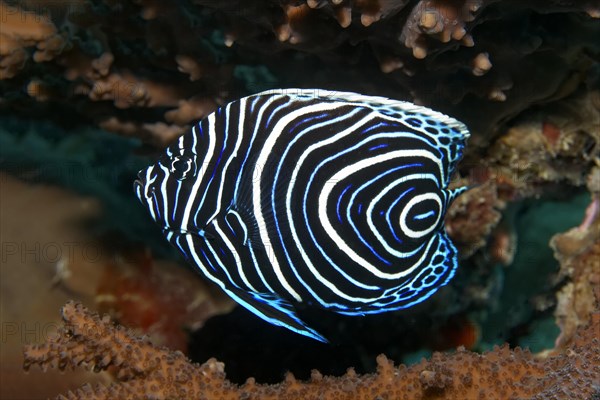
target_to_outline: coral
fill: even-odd
[[[430,106],[465,121],[473,133],[460,168],[460,182],[472,188],[456,200],[447,214],[446,226],[463,258],[456,278],[435,297],[407,312],[350,320],[337,316],[313,320],[324,325],[350,349],[348,358],[331,357],[338,369],[352,364],[358,372],[372,371],[374,355],[383,352],[397,360],[418,349],[446,349],[461,345],[481,349],[492,334],[512,345],[525,335],[517,330],[544,312],[549,320],[557,291],[556,319],[561,330],[555,349],[538,356],[504,347],[480,355],[462,350],[452,354],[438,354],[411,367],[394,367],[380,356],[377,374],[361,375],[352,371],[337,379],[314,372],[311,381],[301,382],[290,375],[280,384],[268,386],[236,379],[252,375],[259,380],[278,369],[269,365],[278,345],[287,353],[280,364],[301,373],[289,345],[310,352],[274,329],[268,332],[279,341],[259,348],[265,358],[247,356],[250,336],[263,326],[248,324],[242,311],[208,321],[191,345],[202,346],[218,338],[229,351],[227,381],[223,365],[213,360],[201,365],[192,364],[181,354],[153,346],[134,335],[141,331],[154,334],[154,342],[185,349],[181,326],[198,318],[181,319],[188,297],[176,294],[177,278],[161,287],[161,280],[180,274],[155,265],[148,269],[143,262],[115,262],[116,268],[101,269],[105,279],[99,293],[89,298],[137,333],[125,331],[71,303],[64,308],[66,330],[45,345],[27,347],[27,364],[62,367],[90,366],[114,375],[113,386],[87,387],[68,396],[126,398],[137,393],[168,397],[285,397],[490,398],[582,398],[598,395],[598,343],[593,341],[598,332],[598,216],[600,185],[600,100],[599,59],[600,11],[597,1],[397,0],[258,0],[192,0],[184,2],[85,0],[46,5],[38,0],[27,0],[12,6],[1,2],[0,63],[0,113],[2,117],[0,166],[34,182],[49,181],[98,198],[113,222],[103,221],[129,240],[142,241],[162,257],[169,254],[159,231],[148,224],[131,193],[131,180],[148,155],[172,141],[193,123],[227,101],[272,87],[322,87],[388,96]],[[537,198],[572,198],[586,184],[593,197],[582,225],[553,238],[552,247],[560,264],[559,277],[551,276],[555,263],[526,258],[525,246],[540,254],[552,229],[538,215],[531,233],[545,239],[515,249],[517,226],[512,213],[535,203]],[[75,288],[76,261],[60,264],[72,276],[57,280],[68,289]],[[43,125],[18,125],[12,117],[22,121],[43,120]],[[336,369],[318,365],[326,374],[342,374]],[[492,321],[500,308],[503,317],[486,325],[484,314]],[[89,125],[125,136],[101,134]],[[164,310],[174,306],[173,314],[161,321]],[[177,324],[175,336],[166,327]],[[227,316],[239,325],[223,323]]]
[[[0,2],[0,14],[2,18],[2,29],[0,33],[0,74],[0,80],[11,78],[17,75],[24,66],[29,56],[28,48],[34,47],[33,60],[38,63],[52,60],[63,51],[67,41],[57,30],[53,23],[34,13],[24,14],[23,10],[17,7],[11,7],[4,2]]]
[[[194,54],[208,50],[210,44],[200,44],[194,49],[186,49],[186,37],[202,37],[190,23],[183,24],[185,10],[175,8],[161,18],[168,18],[171,27],[180,31],[178,35],[172,36],[182,43],[178,48],[181,54],[170,54],[169,62],[162,56],[167,44],[160,36],[153,33],[152,22],[140,25],[137,20],[139,12],[145,17],[145,22],[157,16],[130,5],[78,2],[61,17],[44,13],[41,5],[24,4],[12,8],[2,3],[2,15],[8,15],[8,24],[3,23],[1,56],[3,55],[1,79],[5,81],[4,92],[16,94],[17,102],[29,103],[28,99],[19,96],[18,86],[25,82],[27,95],[36,102],[51,102],[75,118],[89,118],[105,129],[126,135],[139,137],[161,148],[184,131],[189,123],[201,118],[214,109],[219,99],[219,83],[230,79],[231,69],[226,67],[215,67],[208,56],[195,57],[180,69],[192,73],[191,82],[184,73],[179,72],[176,58],[182,64]],[[33,59],[54,76],[39,75],[39,68],[32,68],[27,62],[26,46],[37,46]],[[200,63],[204,72],[211,75],[198,78],[198,72],[190,70],[190,63]],[[148,40],[149,49],[140,52],[136,39]],[[4,105],[14,106],[15,97],[3,98]],[[130,109],[149,111],[145,113],[118,113]],[[217,78],[220,70],[223,74],[222,79]],[[130,14],[131,20],[122,17]]]
[[[2,105],[27,111],[35,107],[40,115],[59,120],[61,115],[94,123],[115,132],[138,137],[160,148],[217,106],[244,93],[280,85],[327,86],[335,89],[374,92],[431,106],[463,119],[477,135],[471,147],[482,147],[512,118],[531,106],[565,98],[582,86],[593,87],[591,76],[597,63],[600,10],[595,2],[534,1],[526,4],[486,0],[444,2],[436,0],[404,1],[293,0],[248,2],[237,0],[160,4],[152,1],[126,2],[91,0],[72,3],[66,13],[49,12],[36,0],[13,7],[1,3],[3,20],[0,83],[4,93]],[[40,105],[51,101],[62,113],[47,112]],[[265,85],[263,68],[276,77]],[[34,48],[32,64],[27,54]],[[242,73],[248,67],[257,73]],[[307,62],[312,72],[306,75]]]
[[[572,340],[578,328],[586,323],[590,314],[600,308],[600,200],[599,193],[595,192],[592,200],[586,211],[586,216],[581,225],[566,232],[553,237],[550,244],[561,263],[561,276],[569,278],[569,282],[557,293],[558,302],[555,314],[561,333],[557,340],[557,347],[561,348],[567,346]]]
[[[192,271],[172,263],[156,262],[147,250],[129,257],[128,262],[116,261],[103,267],[103,276],[99,280],[95,298],[96,306],[100,311],[109,312],[122,324],[131,328],[135,328],[147,335],[156,343],[187,353],[187,330],[196,330],[201,328],[206,320],[215,315],[230,312],[235,304],[221,292],[209,287]]]
[[[309,382],[297,381],[292,374],[288,374],[283,382],[273,385],[258,384],[251,377],[244,385],[234,385],[225,378],[224,365],[213,358],[201,365],[191,363],[181,353],[154,346],[146,339],[136,337],[120,326],[113,325],[107,317],[103,318],[91,313],[80,304],[70,302],[62,308],[64,327],[60,328],[56,337],[42,345],[30,345],[25,348],[25,369],[37,364],[44,368],[71,369],[82,366],[98,371],[112,369],[116,381],[109,386],[85,386],[58,398],[83,399],[143,398],[220,399],[259,398],[264,399],[295,398],[368,399],[376,398],[407,399],[460,398],[512,399],[521,398],[587,398],[598,394],[598,380],[600,376],[600,344],[597,335],[600,324],[600,314],[594,313],[587,326],[579,329],[566,350],[555,355],[537,358],[526,350],[499,347],[480,356],[460,348],[453,354],[435,353],[432,358],[409,367],[401,365],[397,367],[382,354],[377,359],[377,373],[360,376],[351,369],[342,377],[327,377],[314,370]]]
[[[282,2],[281,8],[274,6],[255,19],[256,9],[237,0],[232,0],[218,3],[196,0],[197,4],[217,9],[223,22],[228,45],[238,44],[242,48],[249,48],[269,54],[290,49],[316,54],[327,61],[314,75],[323,75],[322,79],[308,77],[303,80],[336,83],[334,74],[325,72],[333,66],[342,67],[352,64],[367,51],[374,54],[382,74],[372,73],[371,81],[382,80],[377,86],[396,98],[404,98],[432,106],[462,118],[473,130],[482,135],[481,141],[507,120],[531,105],[563,98],[574,91],[591,69],[594,62],[580,50],[588,47],[595,55],[599,49],[586,34],[578,35],[577,31],[597,32],[600,26],[594,19],[599,15],[598,6],[593,2],[572,3],[556,2],[531,2],[525,4],[484,0],[443,2],[434,0],[366,2],[332,1]],[[284,65],[275,74],[282,76],[295,67],[278,58]],[[359,82],[364,81],[359,74],[344,79]],[[356,87],[369,91],[369,87],[355,83]]]
[[[483,181],[491,179],[497,183],[500,198],[504,200],[514,200],[527,197],[538,196],[545,191],[551,191],[557,184],[573,186],[583,186],[586,182],[586,177],[591,169],[600,159],[600,91],[586,91],[561,102],[532,113],[518,121],[491,145],[485,158],[485,169],[479,172]]]
[[[501,214],[499,210],[504,207],[503,203],[497,198],[497,189],[493,181],[489,181],[471,189],[455,200],[449,209],[446,218],[446,228],[453,241],[459,249],[461,257],[467,258],[485,245],[489,236],[494,228],[500,220]]]
[[[471,22],[475,19],[475,15],[484,5],[484,1],[467,1],[463,3],[445,3],[433,0],[426,0],[418,3],[412,10],[402,31],[400,38],[407,47],[411,48],[415,58],[422,59],[427,56],[427,42],[430,37],[442,43],[447,43],[452,40],[457,41],[466,47],[472,47],[474,43],[472,36],[467,34],[466,23]],[[480,53],[474,60],[474,75],[483,75],[491,66],[487,55]]]

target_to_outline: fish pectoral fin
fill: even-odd
[[[238,220],[234,223],[242,226],[246,236],[245,245],[249,243],[262,243],[264,232],[275,232],[280,229],[276,221],[276,215],[281,216],[286,214],[285,201],[288,184],[291,179],[291,171],[278,165],[280,158],[272,154],[266,162],[257,166],[257,157],[252,158],[247,162],[248,168],[242,173],[239,186],[228,209],[228,218]],[[255,184],[259,179],[263,183],[259,185]],[[257,188],[261,188],[259,196],[256,191]],[[255,250],[261,246],[254,246]],[[260,222],[257,218],[260,213]]]
[[[291,303],[275,294],[271,293],[260,293],[248,292],[238,288],[234,289],[227,288],[226,293],[241,305],[259,317],[272,324],[286,328],[297,333],[325,343],[329,343],[327,339],[310,327],[296,315],[296,311]]]
[[[202,231],[194,232],[187,232],[190,233],[192,235],[196,236],[196,237],[208,240],[214,240],[215,238],[215,236],[214,235],[210,233],[205,231],[206,230],[200,230]]]

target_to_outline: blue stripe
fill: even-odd
[[[346,187],[342,192],[338,198],[337,204],[336,207],[336,211],[339,222],[342,223],[342,220],[339,209],[342,197],[352,185],[353,184],[350,184],[346,186]]]
[[[391,232],[394,237],[399,244],[403,243],[403,241],[396,235],[395,230],[392,225],[391,222],[390,215],[391,211],[396,205],[399,201],[401,201],[404,196],[409,193],[416,189],[413,187],[411,187],[404,192],[391,204],[386,213],[386,221]]]
[[[369,147],[369,151],[373,151],[377,149],[386,147],[389,145],[384,143],[383,144],[377,145],[370,148]]]

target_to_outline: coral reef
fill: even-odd
[[[565,100],[531,112],[524,118],[514,121],[512,126],[489,147],[484,163],[485,167],[479,171],[479,179],[494,179],[498,184],[501,198],[505,200],[514,200],[526,197],[538,196],[544,192],[552,192],[557,183],[572,186],[583,186],[586,182],[586,177],[593,166],[598,162],[600,155],[600,90],[592,90],[579,93]]]
[[[454,354],[435,353],[431,359],[409,367],[403,366],[395,367],[383,354],[377,358],[377,373],[361,376],[350,370],[342,377],[325,377],[315,370],[309,382],[298,381],[289,373],[282,383],[270,386],[256,383],[251,377],[244,385],[234,385],[225,378],[224,365],[212,358],[202,365],[190,363],[182,353],[153,346],[147,339],[136,337],[122,327],[113,325],[107,317],[103,318],[91,313],[80,304],[70,302],[64,306],[62,312],[64,324],[55,337],[45,344],[26,346],[24,368],[29,369],[32,365],[69,370],[82,366],[98,371],[112,369],[116,381],[109,386],[86,386],[58,397],[70,399],[103,399],[126,398],[232,399],[251,398],[271,399],[288,398],[370,399],[375,398],[404,399],[461,398],[511,399],[524,398],[587,398],[598,395],[600,374],[600,341],[597,335],[600,328],[600,314],[594,313],[585,327],[579,329],[564,352],[539,358],[525,350],[502,347],[480,355],[459,348]]]
[[[191,0],[179,2],[93,0],[21,1],[0,0],[0,168],[31,183],[31,193],[0,174],[4,187],[20,191],[27,198],[54,192],[36,185],[47,181],[96,199],[92,206],[104,219],[86,217],[84,238],[101,242],[111,259],[89,264],[79,258],[26,266],[15,259],[2,264],[3,271],[44,271],[38,282],[54,283],[53,310],[70,296],[111,315],[124,329],[72,302],[63,309],[65,327],[45,344],[26,347],[26,364],[61,369],[92,368],[101,386],[85,386],[66,397],[124,398],[149,395],[159,398],[377,398],[594,398],[599,396],[600,271],[600,62],[600,8],[596,0],[569,1],[309,0]],[[427,302],[404,312],[354,319],[303,312],[340,342],[326,349],[290,338],[239,310],[207,320],[232,308],[192,273],[155,259],[173,258],[157,228],[151,225],[131,193],[131,181],[148,157],[220,105],[246,94],[276,87],[319,87],[381,95],[423,104],[464,120],[473,132],[454,184],[472,186],[447,212],[446,228],[461,251],[461,265],[454,280]],[[504,346],[479,355],[466,350],[435,355],[411,366],[394,367],[381,353],[394,360],[408,363],[431,351],[465,346],[478,352],[507,341],[511,347],[528,341],[548,350],[536,355]],[[19,228],[19,215],[11,215],[12,230],[2,227],[9,240],[28,243]],[[577,223],[586,184],[592,198],[580,226],[556,235]],[[57,392],[92,379],[83,374],[51,389]],[[539,321],[551,327],[543,342],[529,330]],[[43,244],[55,240],[49,228],[34,239]],[[284,369],[293,370],[282,383],[268,385],[255,382],[278,382]],[[191,363],[185,356],[201,361],[217,356],[201,365]],[[2,282],[9,294],[19,288]],[[316,364],[315,354],[332,362]],[[3,205],[21,203],[2,197]]]
[[[90,121],[110,131],[138,137],[160,148],[186,129],[190,123],[206,115],[218,105],[241,94],[280,85],[319,86],[383,94],[432,106],[463,119],[477,135],[471,146],[484,146],[504,123],[532,105],[563,99],[582,86],[592,87],[595,83],[587,79],[597,62],[600,9],[594,1],[568,2],[557,1],[520,3],[484,0],[444,2],[433,0],[409,1],[328,1],[324,0],[248,2],[233,0],[219,2],[199,0],[162,5],[149,1],[132,2],[94,1],[69,2],[66,12],[58,13],[60,6],[32,0],[15,6],[0,3],[3,17],[0,86],[4,94],[0,103],[15,110],[35,110],[42,116],[55,119],[57,114],[44,109],[43,105],[51,102],[54,109],[71,115],[72,120]],[[271,71],[277,78],[264,79]],[[371,79],[363,79],[366,71]]]
[[[558,324],[561,329],[561,334],[557,339],[556,345],[560,348],[567,346],[572,340],[578,328],[586,323],[590,314],[600,308],[600,171],[600,167],[595,167],[588,176],[588,188],[592,194],[592,200],[587,208],[585,217],[580,225],[564,233],[554,236],[550,243],[555,253],[555,257],[560,260],[561,266],[560,274],[564,277],[569,277],[569,281],[557,294],[558,302],[555,314]],[[600,338],[600,330],[598,334]]]
[[[148,335],[154,343],[187,353],[188,340],[187,331],[200,329],[209,318],[215,315],[230,312],[235,303],[219,291],[198,278],[194,272],[177,264],[155,261],[147,250],[126,262],[117,261],[107,264],[103,270],[103,275],[99,280],[95,298],[96,307],[101,311],[110,313],[122,324]]]
[[[51,60],[61,53],[66,45],[66,40],[64,36],[60,35],[52,22],[34,13],[29,14],[29,18],[23,18],[23,14],[21,9],[7,7],[6,3],[0,3],[2,19],[2,30],[0,34],[0,55],[2,59],[0,63],[0,79],[12,78],[18,74],[29,58],[27,48],[31,47],[35,48],[32,58],[36,63],[46,62]]]
[[[597,176],[599,171],[595,167],[588,177],[588,187],[592,193],[592,199],[581,225],[552,239],[552,245],[561,264],[562,274],[569,280],[560,292],[556,316],[562,332],[554,349],[535,355],[519,348],[498,347],[482,354],[472,353],[461,347],[452,353],[434,353],[431,358],[408,367],[403,365],[396,367],[383,355],[378,356],[376,373],[361,375],[350,369],[341,377],[324,376],[314,369],[309,381],[299,381],[289,372],[282,383],[271,385],[259,384],[252,377],[239,386],[226,379],[224,364],[212,358],[202,364],[191,363],[182,353],[153,345],[147,338],[141,338],[125,328],[114,324],[108,317],[101,318],[78,303],[68,302],[62,312],[64,326],[45,343],[26,346],[24,368],[29,369],[34,365],[62,370],[83,367],[97,371],[110,371],[114,380],[110,385],[88,385],[60,396],[69,399],[146,398],[218,398],[225,399],[254,398],[269,399],[294,397],[347,399],[376,398],[402,399],[473,398],[500,399],[593,398],[600,394],[600,294],[599,286],[600,220]]]
[[[446,228],[448,233],[458,248],[462,258],[468,258],[485,245],[493,229],[499,222],[501,218],[500,210],[505,207],[497,197],[497,187],[493,181],[490,181],[480,186],[473,188],[457,199],[451,206],[448,211],[446,219]]]

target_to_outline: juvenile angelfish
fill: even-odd
[[[165,236],[191,263],[241,305],[268,322],[321,341],[327,340],[298,317],[294,305],[302,302],[347,315],[366,315],[408,308],[427,299],[452,278],[457,266],[457,250],[444,230],[444,215],[449,205],[465,188],[449,190],[448,184],[470,134],[463,123],[428,108],[380,97],[315,89],[283,89],[259,93],[227,104],[206,117],[169,147],[156,163],[141,171],[134,185],[137,196],[163,230]]]

